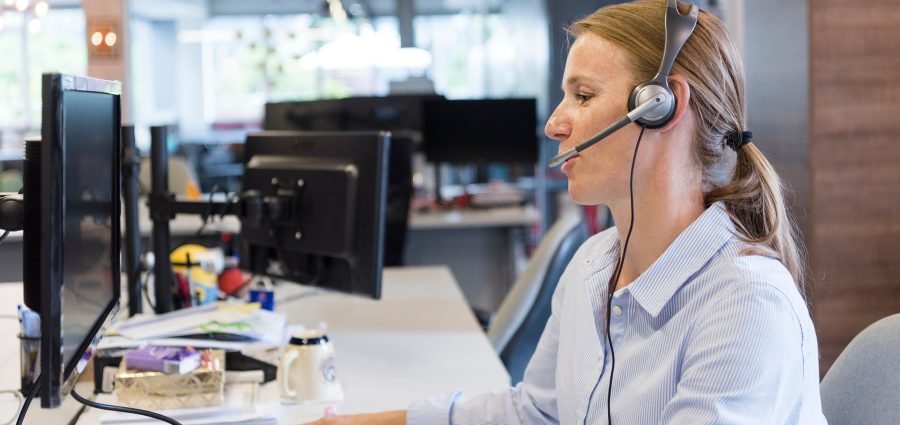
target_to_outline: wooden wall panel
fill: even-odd
[[[809,149],[812,235],[808,238],[812,272],[817,281],[813,298],[813,306],[822,357],[821,368],[823,374],[850,340],[865,327],[880,318],[900,312],[900,30],[900,3],[896,0],[873,0],[862,3],[842,0],[810,0],[810,130]]]

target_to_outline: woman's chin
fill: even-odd
[[[574,184],[574,182],[570,181],[568,187],[568,191],[571,198],[574,203],[581,205],[592,205],[593,203],[591,199],[592,197],[590,193],[585,193],[584,188],[579,188],[577,184]]]
[[[606,204],[607,196],[610,195],[597,189],[603,185],[598,184],[592,184],[586,185],[570,179],[568,183],[568,192],[573,202],[580,205],[591,205]]]

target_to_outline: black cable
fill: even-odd
[[[225,204],[222,207],[221,211],[219,215],[219,221],[223,220],[228,210],[229,206],[236,203],[240,201],[241,193],[239,192],[233,192],[229,195],[227,195]],[[223,193],[227,194],[227,193],[223,188]]]
[[[637,155],[644,131],[642,126],[635,148],[631,165],[629,186],[630,200],[630,222],[629,227],[623,247],[622,255],[618,263],[614,275],[608,285],[608,289],[606,309],[606,335],[610,348],[611,364],[607,400],[608,425],[612,425],[611,412],[611,396],[615,364],[615,355],[610,330],[611,314],[611,310],[613,295],[623,268],[628,246],[634,225],[635,221],[634,194],[634,173]]]
[[[207,203],[207,211],[201,215],[202,219],[202,223],[190,239],[182,245],[195,243],[199,240],[209,223],[210,219],[216,215],[222,219],[227,211],[230,200],[228,194],[222,187],[216,184],[210,189],[210,191]],[[219,210],[217,215],[214,210],[215,205],[213,201],[214,196],[218,191],[226,195],[226,202]]]
[[[10,232],[9,230],[6,230],[0,238],[0,243],[7,237]]]
[[[70,394],[79,402],[87,406],[98,409],[124,413],[129,413],[149,417],[155,419],[174,425],[181,425],[179,422],[169,417],[153,412],[141,409],[132,408],[101,403],[89,400],[84,398],[73,389]]]
[[[150,278],[153,274],[153,268],[150,268],[146,273],[142,286],[142,291],[146,301],[153,311],[156,311],[155,303],[151,302],[149,295],[148,286]]]
[[[16,425],[22,425],[27,411],[32,400],[41,386],[41,377],[42,376],[38,375],[33,384],[31,389],[24,402],[19,413]]]
[[[81,405],[76,414],[70,420],[67,424],[68,425],[77,425],[79,421],[81,416],[84,412],[86,410],[87,406],[83,405]]]

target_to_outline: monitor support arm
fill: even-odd
[[[299,206],[294,198],[274,197],[263,197],[256,191],[245,191],[235,200],[227,201],[198,201],[176,200],[175,195],[168,191],[168,154],[165,143],[167,127],[151,127],[151,191],[148,198],[148,203],[152,225],[152,250],[155,258],[154,263],[156,313],[172,312],[175,308],[172,298],[172,289],[174,284],[171,271],[170,250],[170,233],[169,222],[179,214],[207,216],[213,212],[217,215],[237,216],[241,221],[257,223],[270,220],[279,221],[287,217],[296,217],[292,210]],[[129,293],[135,288],[138,302],[140,302],[140,283],[139,276],[135,274],[135,281],[129,281]],[[133,249],[139,250],[139,241],[128,241]],[[132,178],[137,179],[135,172]]]

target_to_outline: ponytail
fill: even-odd
[[[734,177],[731,182],[710,191],[705,195],[704,202],[707,206],[719,201],[724,202],[726,209],[739,233],[739,237],[748,244],[743,253],[763,255],[779,259],[789,271],[796,283],[802,295],[806,296],[804,256],[802,244],[799,240],[796,224],[788,212],[784,197],[785,189],[777,173],[759,149],[751,143],[744,146],[738,150]]]

